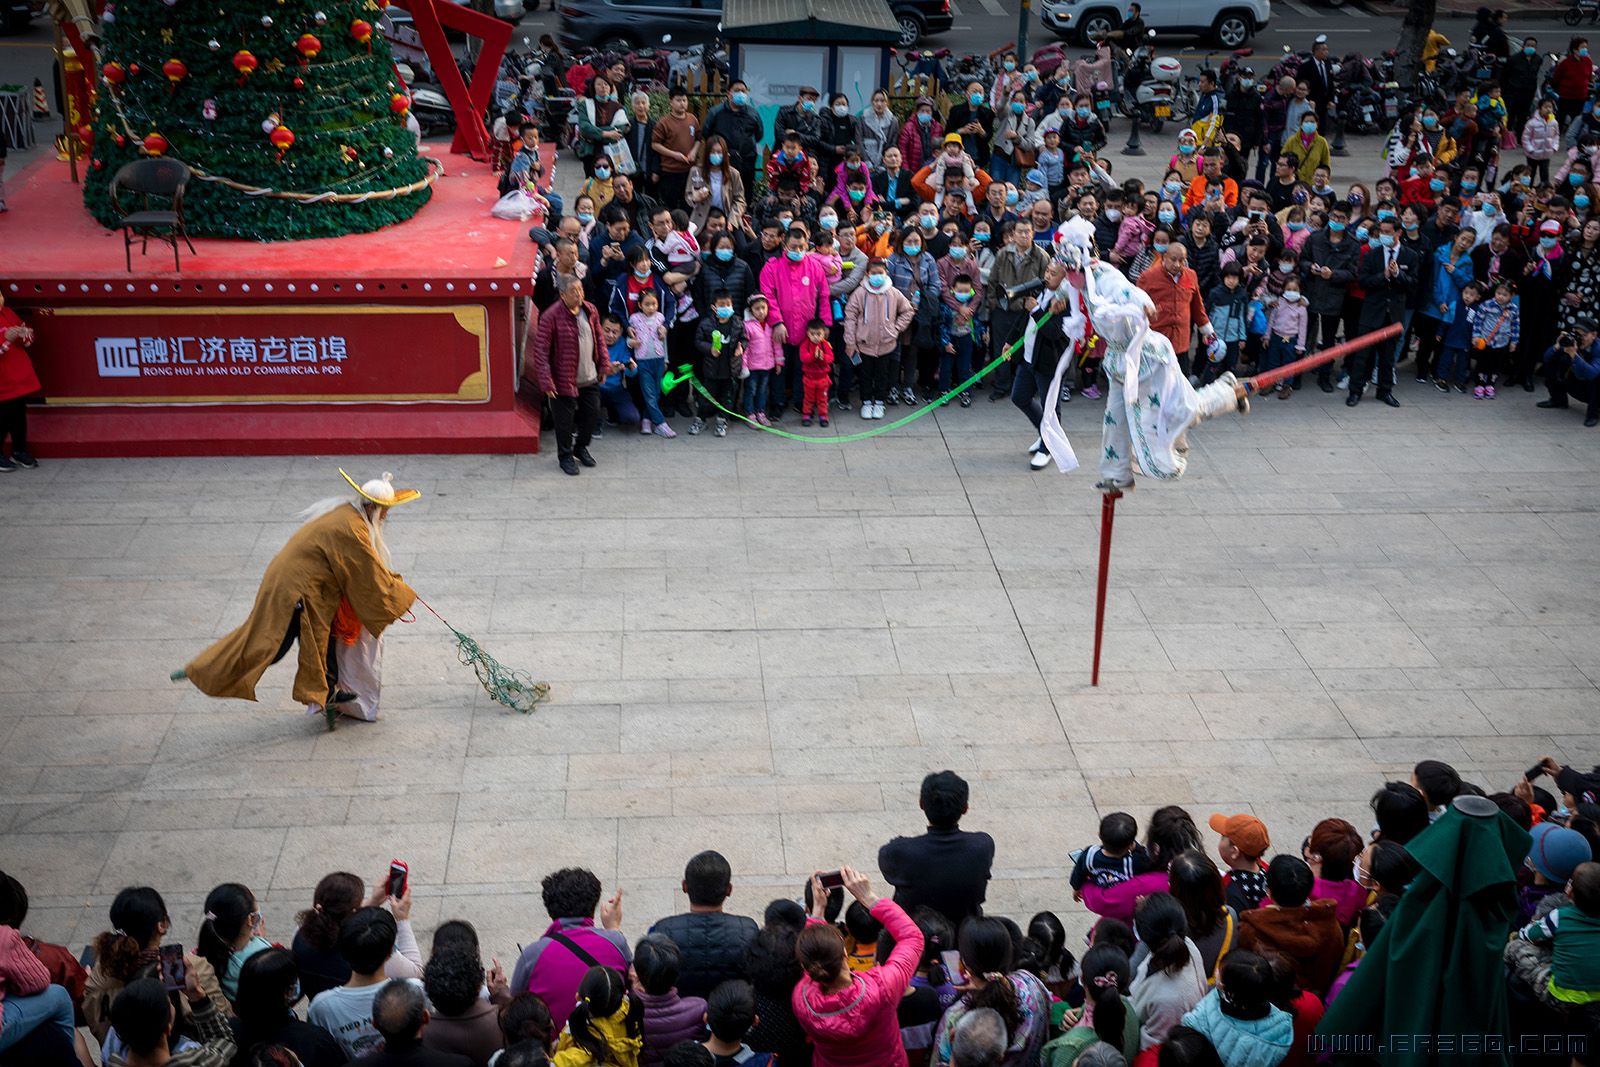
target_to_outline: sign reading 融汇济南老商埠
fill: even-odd
[[[54,405],[137,405],[387,403],[486,403],[490,398],[486,309],[481,305],[417,306],[305,306],[119,307],[67,307],[36,316],[35,358],[47,403]]]

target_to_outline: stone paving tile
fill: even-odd
[[[1101,815],[1181,802],[1202,826],[1211,811],[1258,813],[1284,852],[1329,814],[1370,826],[1369,795],[1422,757],[1444,758],[1485,789],[1502,789],[1543,753],[1586,766],[1599,761],[1600,566],[1571,559],[1600,509],[1600,438],[1541,420],[1521,404],[1480,411],[1406,390],[1400,412],[1308,400],[1197,429],[1189,475],[1176,486],[1143,482],[1119,507],[1100,687],[1088,685],[1099,521],[1088,474],[1029,473],[1016,412],[1001,404],[939,413],[885,439],[801,448],[748,432],[671,443],[608,434],[595,447],[602,467],[565,480],[549,455],[52,461],[7,481],[0,595],[0,866],[29,886],[32,931],[77,945],[102,928],[111,894],[127,883],[160,886],[181,929],[194,926],[205,891],[225,879],[252,886],[282,937],[323,872],[350,868],[370,880],[398,855],[416,872],[418,930],[464,915],[504,964],[543,924],[537,880],[555,867],[581,864],[624,893],[628,934],[685,905],[678,884],[691,853],[715,846],[734,862],[735,911],[756,916],[773,896],[794,897],[808,871],[848,862],[872,871],[882,842],[922,829],[916,785],[929,769],[953,768],[971,782],[969,823],[998,842],[990,907],[1023,918],[1048,906],[1078,934],[1089,922],[1063,888],[1069,849],[1093,842]],[[239,622],[296,509],[331,492],[334,465],[403,471],[429,495],[394,519],[395,563],[439,609],[503,660],[552,681],[552,702],[524,717],[490,703],[432,622],[396,628],[386,646],[383,721],[327,734],[287,697],[292,664],[267,671],[257,705],[214,702],[164,675]],[[1080,456],[1095,455],[1098,406],[1072,403],[1062,416]]]

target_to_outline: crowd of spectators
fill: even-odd
[[[158,888],[131,886],[115,895],[103,931],[83,954],[28,936],[26,887],[0,873],[0,1063],[10,1067],[269,1067],[532,1067],[765,1065],[957,1067],[1305,1067],[1337,1036],[1317,1029],[1341,997],[1373,998],[1359,981],[1366,961],[1420,987],[1441,982],[1453,997],[1507,1007],[1474,1020],[1530,1064],[1591,1064],[1600,1010],[1600,771],[1586,773],[1546,756],[1508,791],[1488,793],[1432,759],[1371,796],[1372,830],[1325,817],[1299,845],[1275,852],[1267,820],[1248,812],[1209,815],[1220,842],[1210,856],[1191,813],[1176,805],[1156,809],[1141,834],[1131,813],[1107,813],[1095,841],[1071,852],[1059,901],[1086,909],[1091,922],[1080,942],[1052,910],[1019,922],[984,909],[997,854],[990,834],[962,828],[970,786],[950,770],[928,774],[920,789],[927,831],[883,844],[876,863],[893,896],[879,896],[867,875],[847,865],[813,874],[796,898],[774,898],[757,919],[732,912],[734,871],[716,850],[690,857],[681,884],[690,910],[659,919],[640,937],[625,936],[622,895],[584,868],[554,870],[540,884],[549,925],[520,952],[509,979],[464,918],[438,924],[426,960],[411,924],[412,887],[382,880],[370,894],[358,876],[338,871],[321,878],[286,944],[274,943],[250,888],[226,882],[208,894],[193,945],[182,945]],[[1454,930],[1405,927],[1436,884],[1457,876],[1432,859],[1464,819],[1490,819],[1521,869],[1483,899],[1496,918],[1481,931],[1492,966],[1455,974],[1407,973]],[[1488,857],[1464,854],[1449,866],[1467,871]],[[1381,1013],[1372,1033],[1388,1036]]]

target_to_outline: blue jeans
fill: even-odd
[[[1470,359],[1468,350],[1464,347],[1447,345],[1442,349],[1435,372],[1435,377],[1452,384],[1465,384],[1469,377]]]
[[[40,994],[22,997],[8,994],[0,1004],[0,1019],[0,1053],[12,1047],[33,1031],[43,1026],[58,1026],[70,1045],[74,1032],[74,1011],[71,999],[65,988],[58,985],[52,985]]]
[[[638,372],[637,376],[645,408],[644,416],[657,426],[666,422],[666,417],[661,410],[660,403],[662,379],[665,372],[666,359],[648,359],[637,361]],[[682,388],[691,388],[686,385]]]
[[[973,338],[971,334],[952,336],[952,344],[955,349],[954,355],[941,350],[937,383],[938,392],[942,395],[969,378],[972,373]],[[952,364],[954,371],[954,380],[952,380]]]
[[[751,370],[748,378],[745,383],[744,412],[747,416],[753,415],[757,412],[764,412],[767,404],[772,370]]]

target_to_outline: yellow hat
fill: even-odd
[[[367,501],[387,507],[391,507],[418,499],[421,495],[420,491],[413,489],[396,490],[392,484],[393,475],[385,471],[380,479],[373,479],[363,484],[356,483],[353,478],[341,468],[339,472],[355,491]]]

